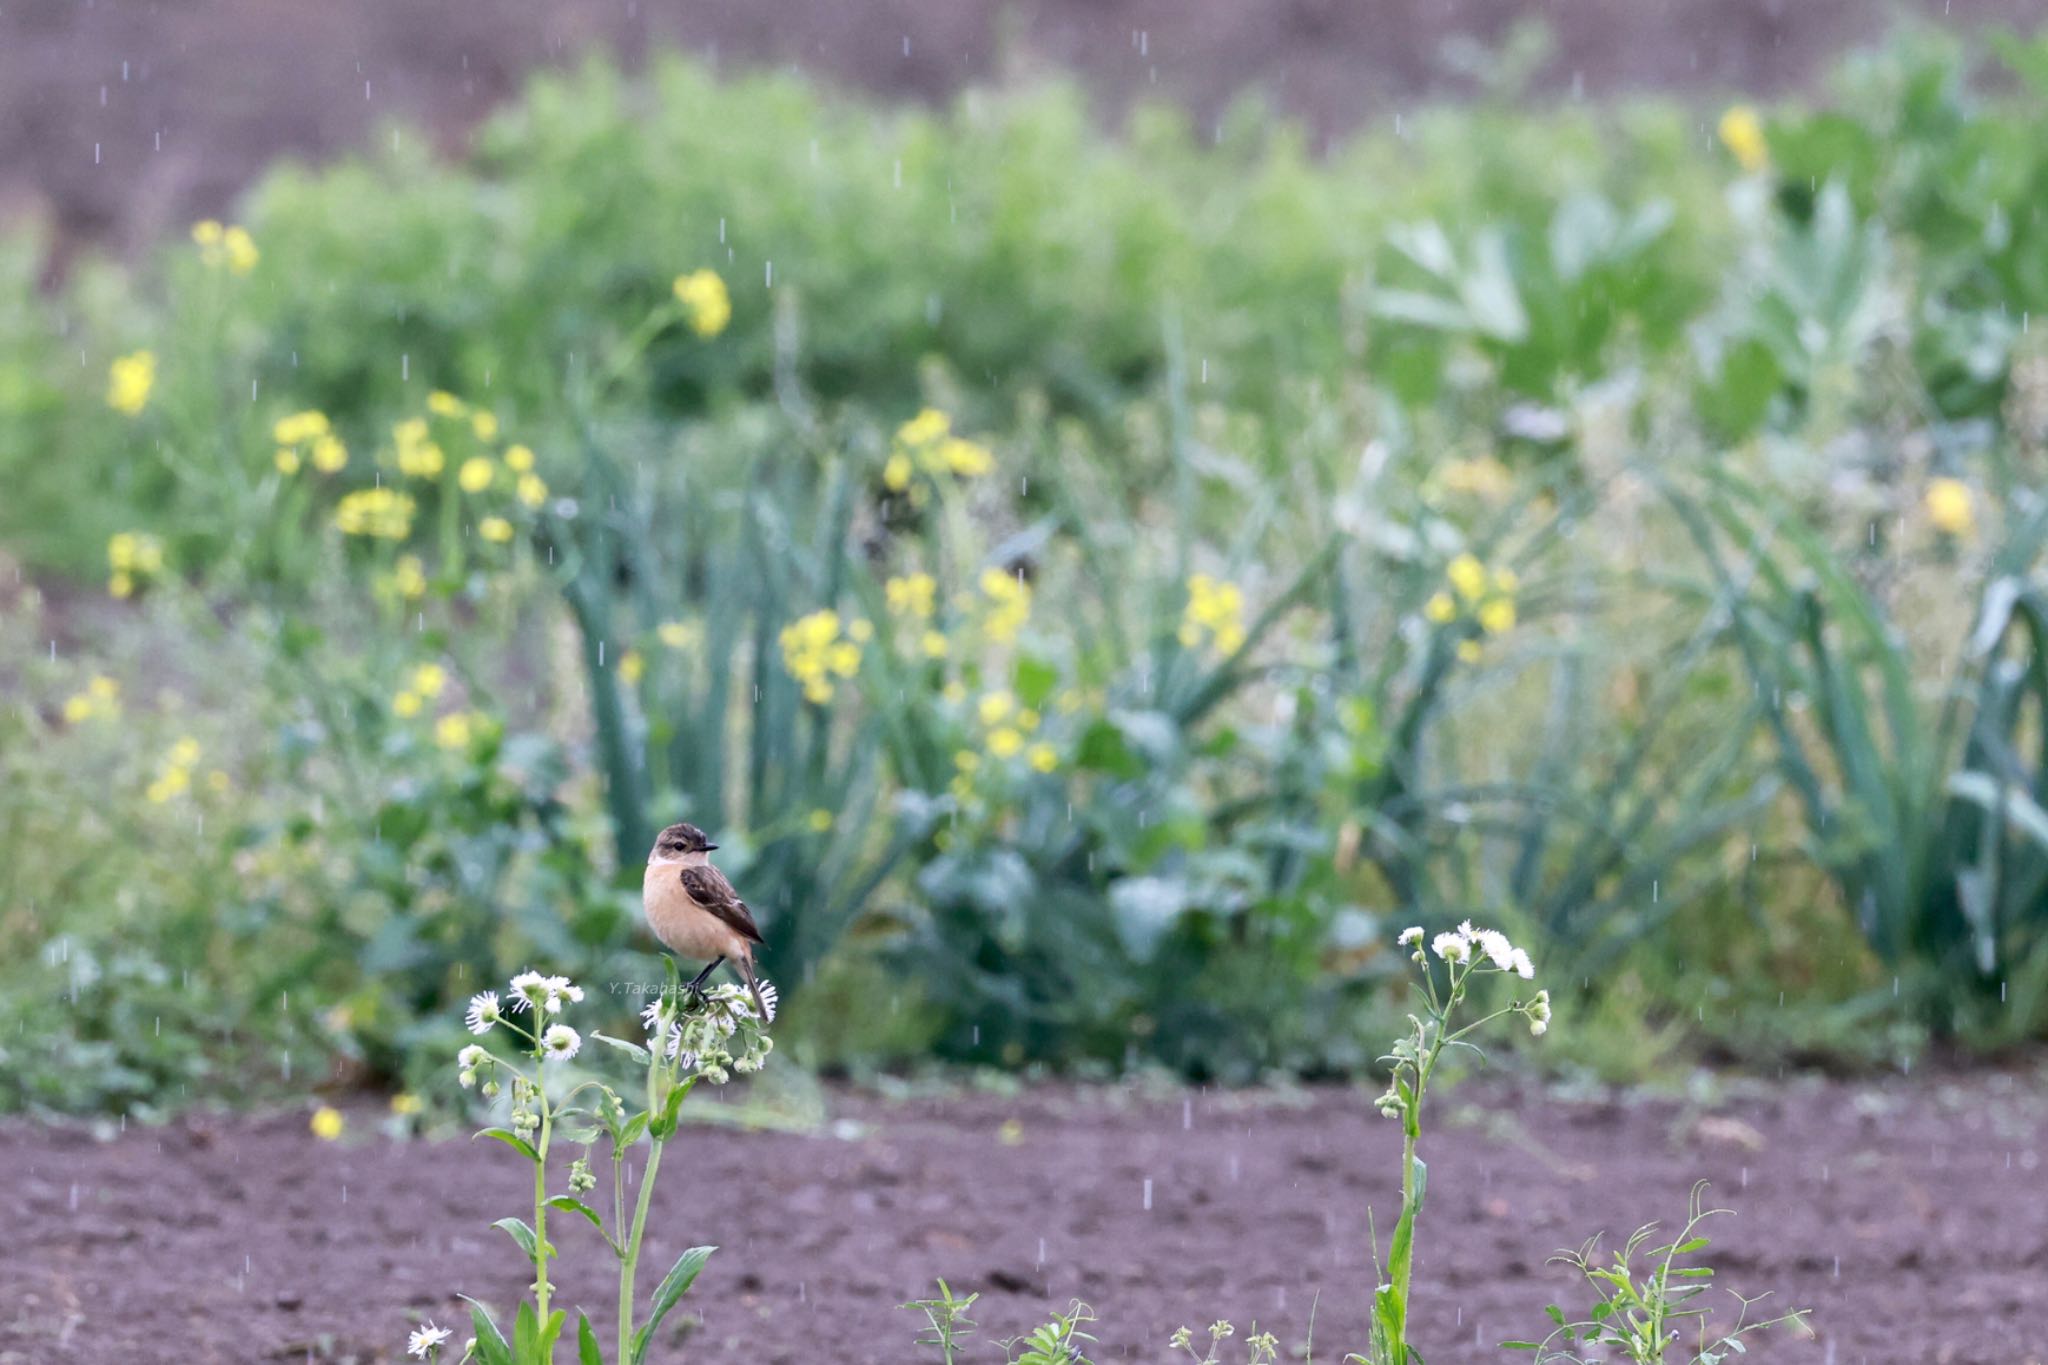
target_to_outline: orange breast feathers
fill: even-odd
[[[649,863],[643,877],[643,903],[648,922],[656,936],[674,952],[686,957],[707,962],[720,957],[739,958],[750,957],[749,944],[729,924],[694,902],[682,884],[680,863],[673,862]]]

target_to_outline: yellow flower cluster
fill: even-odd
[[[1512,569],[1502,568],[1490,571],[1472,554],[1464,553],[1453,559],[1445,570],[1450,591],[1437,591],[1424,605],[1425,618],[1441,626],[1469,616],[1486,635],[1501,634],[1514,627],[1517,619],[1515,601],[1520,582]],[[1476,662],[1481,652],[1478,640],[1466,639],[1457,646],[1460,660]]]
[[[621,654],[618,663],[618,671],[621,678],[628,686],[637,686],[644,676],[646,668],[645,656],[637,649],[629,648]]]
[[[1925,505],[1930,521],[1941,534],[1953,537],[1967,536],[1975,530],[1974,501],[1969,487],[1961,480],[1951,477],[1937,477],[1929,481],[1924,497]]]
[[[983,631],[989,639],[999,643],[1008,643],[1015,640],[1029,617],[1031,606],[1031,588],[1022,578],[991,567],[985,570],[979,579],[979,587],[988,604],[982,623]]]
[[[389,574],[381,576],[374,585],[379,596],[388,600],[413,601],[424,595],[427,585],[423,562],[418,555],[407,554],[399,557]]]
[[[702,638],[702,628],[696,624],[679,621],[667,621],[656,627],[656,634],[661,644],[670,649],[680,651],[700,643]]]
[[[729,323],[732,311],[729,293],[723,279],[715,272],[708,268],[676,276],[672,286],[675,298],[683,307],[688,324],[699,337],[707,338],[719,335]]]
[[[146,789],[145,795],[150,802],[159,804],[166,803],[189,790],[192,770],[202,756],[201,746],[193,738],[185,737],[180,739],[171,747],[157,776]]]
[[[307,410],[279,419],[274,425],[272,434],[275,444],[274,463],[279,472],[288,476],[297,473],[304,461],[309,460],[317,471],[324,473],[337,473],[349,463],[346,445],[332,432],[327,416],[316,410]]]
[[[950,650],[950,643],[943,632],[932,628],[928,624],[936,611],[937,582],[929,573],[918,572],[891,578],[884,583],[885,600],[891,612],[924,625],[918,636],[918,650],[928,659],[943,659]]]
[[[1769,166],[1769,152],[1761,120],[1753,106],[1735,105],[1725,111],[1718,123],[1719,138],[1745,172],[1754,174]]]
[[[478,711],[451,712],[441,716],[436,723],[434,733],[435,743],[445,751],[467,751],[475,738],[487,732],[489,725],[488,719]]]
[[[1211,640],[1218,651],[1227,655],[1235,653],[1245,642],[1242,591],[1234,584],[1213,578],[1206,574],[1194,574],[1187,580],[1188,600],[1182,623],[1177,633],[1182,645],[1191,649],[1200,645],[1205,638]]]
[[[393,698],[392,711],[400,717],[408,718],[418,715],[429,701],[439,696],[446,686],[446,670],[437,663],[428,662],[414,667],[407,686]]]
[[[408,477],[426,479],[438,478],[445,467],[445,452],[432,440],[427,421],[421,418],[411,418],[396,424],[393,435],[397,463],[401,473]]]
[[[823,608],[797,620],[782,630],[780,638],[786,669],[801,685],[805,699],[818,705],[832,700],[835,679],[851,678],[859,671],[862,647],[855,628],[867,625],[856,621],[842,636],[842,622],[837,612]]]
[[[119,532],[108,538],[107,553],[110,571],[108,591],[115,598],[127,598],[140,586],[160,573],[164,566],[164,553],[160,540],[153,535],[139,532]]]
[[[337,504],[334,520],[338,530],[347,535],[396,540],[402,540],[409,534],[415,506],[412,498],[391,488],[380,486],[348,493]]]
[[[976,703],[976,717],[985,732],[984,743],[989,754],[998,759],[1010,759],[1022,753],[1031,767],[1040,772],[1050,772],[1057,766],[1058,756],[1052,746],[1043,742],[1028,742],[1027,737],[1037,732],[1042,719],[1036,710],[1021,706],[1010,692],[998,689],[984,694]],[[969,763],[961,766],[968,770],[977,765]]]
[[[931,476],[947,474],[964,479],[988,475],[995,467],[994,457],[985,445],[953,435],[950,416],[938,409],[926,408],[899,428],[883,473],[885,487],[899,493],[910,487],[914,474],[920,470]]]
[[[1445,493],[1477,497],[1489,502],[1503,502],[1513,491],[1514,485],[1512,472],[1498,458],[1488,455],[1475,458],[1450,461],[1435,471],[1433,480]]]
[[[65,722],[75,725],[96,717],[110,719],[120,715],[119,686],[115,680],[105,675],[97,675],[90,679],[86,688],[66,699],[63,708]]]
[[[115,410],[131,417],[140,414],[146,406],[156,378],[156,360],[153,352],[143,349],[117,358],[110,364],[106,402]]]
[[[210,268],[225,268],[235,275],[245,276],[253,271],[260,258],[260,253],[251,236],[242,226],[225,225],[216,220],[208,219],[195,223],[191,230],[191,238],[198,245],[202,262]]]

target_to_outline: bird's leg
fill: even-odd
[[[705,982],[726,960],[721,956],[714,959],[694,978],[686,985],[686,992],[695,1004],[701,1005],[704,997],[703,987]]]

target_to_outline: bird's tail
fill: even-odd
[[[765,1027],[772,1017],[760,990],[752,958],[752,953],[750,952],[736,960],[752,998],[759,1019]]]

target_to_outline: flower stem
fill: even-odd
[[[539,1094],[541,1118],[534,1183],[534,1220],[536,1276],[535,1289],[537,1313],[543,1332],[549,1319],[549,1282],[548,1271],[549,1247],[546,1228],[546,1164],[551,1136],[552,1115],[545,1092]]]
[[[632,1227],[621,1259],[618,1322],[617,1365],[633,1365],[628,1356],[632,1339],[636,1272],[653,1189],[664,1145],[662,1139],[652,1139],[650,1155],[641,1180]]]

